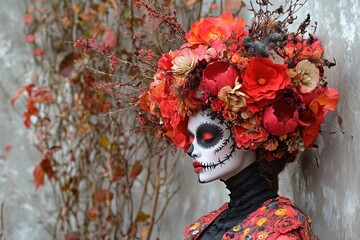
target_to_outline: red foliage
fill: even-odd
[[[53,96],[50,88],[48,87],[43,87],[37,88],[34,83],[30,83],[23,85],[17,92],[11,101],[12,106],[15,102],[24,91],[26,91],[28,96],[27,101],[27,106],[26,110],[23,114],[24,124],[27,128],[29,128],[31,124],[31,117],[33,116],[37,116],[39,113],[38,107],[35,105],[40,104],[49,104],[53,102]]]

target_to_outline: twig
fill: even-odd
[[[4,229],[3,214],[3,208],[4,204],[5,203],[1,202],[0,209],[0,240],[4,240],[5,239],[4,234]]]

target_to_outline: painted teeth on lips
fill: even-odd
[[[196,161],[194,162],[193,163],[194,171],[195,173],[199,173],[204,171],[204,167],[200,162]]]

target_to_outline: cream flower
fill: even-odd
[[[317,86],[319,83],[319,70],[314,64],[307,60],[301,60],[297,65],[295,69],[297,73],[300,77],[300,92],[303,93],[309,93],[313,91]]]
[[[192,50],[188,48],[183,48],[185,49],[181,49],[177,55],[172,61],[173,67],[172,65],[172,70],[175,75],[180,75],[187,76],[196,65],[199,59],[199,56],[195,54]]]
[[[235,113],[239,112],[241,108],[245,107],[246,105],[246,99],[248,96],[244,93],[240,91],[240,89],[242,85],[238,83],[237,79],[236,78],[234,88],[229,87],[231,86],[226,86],[221,89],[218,94],[219,99],[225,102],[226,104],[226,108]]]

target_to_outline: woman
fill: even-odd
[[[168,138],[178,147],[183,148],[193,159],[193,166],[200,183],[209,182],[219,179],[223,181],[230,192],[230,201],[219,209],[203,216],[185,229],[185,239],[318,239],[311,231],[310,219],[288,199],[277,195],[277,177],[288,162],[293,162],[298,153],[308,147],[314,147],[314,138],[318,135],[320,126],[328,110],[335,110],[338,98],[338,91],[328,87],[323,75],[324,67],[331,65],[322,58],[323,50],[319,40],[310,35],[305,37],[306,28],[310,23],[309,18],[294,32],[287,32],[294,11],[282,11],[278,9],[273,12],[265,11],[254,11],[255,16],[249,28],[245,30],[245,21],[226,12],[218,17],[199,19],[185,36],[187,42],[179,49],[163,55],[158,62],[158,69],[148,91],[140,96],[139,106],[151,114],[150,119],[161,128],[159,134]],[[280,12],[285,12],[289,15],[284,18],[278,18]]]
[[[305,215],[288,199],[277,195],[277,189],[270,188],[277,182],[277,173],[282,170],[287,161],[279,160],[275,163],[283,162],[278,170],[274,164],[256,160],[255,152],[237,148],[231,130],[231,123],[208,108],[189,118],[188,128],[189,134],[193,140],[188,152],[193,159],[194,172],[197,173],[199,182],[204,183],[219,179],[224,182],[230,193],[230,202],[224,205],[218,210],[203,216],[185,229],[185,239],[287,239],[317,239],[315,235],[311,232],[310,219]],[[268,172],[268,168],[277,171],[273,175]]]

